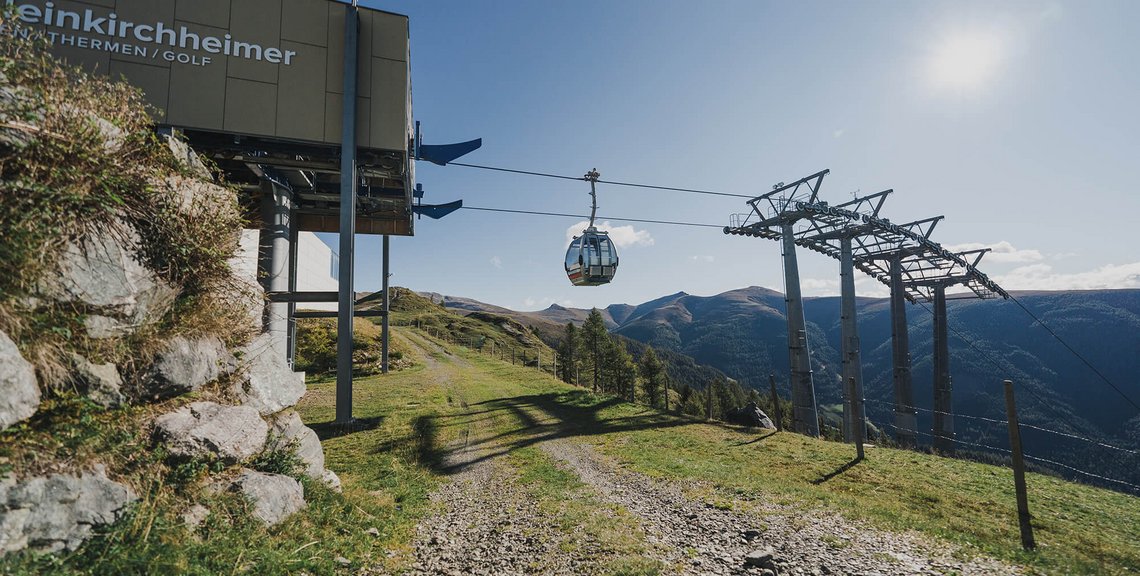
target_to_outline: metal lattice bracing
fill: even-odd
[[[1009,297],[1007,293],[976,267],[988,249],[952,253],[930,238],[943,216],[935,216],[898,225],[879,215],[891,190],[882,191],[833,206],[819,197],[822,181],[829,171],[825,170],[788,184],[778,183],[772,191],[749,200],[750,213],[732,215],[724,233],[782,241],[785,261],[785,290],[788,307],[789,343],[793,403],[807,417],[814,417],[814,385],[811,379],[808,342],[796,335],[805,333],[794,249],[798,245],[841,261],[841,301],[842,347],[844,388],[861,398],[862,389],[852,272],[855,268],[891,287],[891,309],[896,436],[903,445],[914,445],[916,422],[910,372],[910,359],[904,299],[913,302],[934,301],[934,374],[935,448],[946,453],[954,449],[952,391],[946,335],[946,288],[962,284],[978,298]],[[852,398],[844,398],[844,435],[848,438],[858,436],[855,426],[864,424]],[[812,433],[796,422],[798,431]]]
[[[752,213],[732,215],[730,226],[724,228],[724,233],[780,240],[782,226],[796,223],[795,240],[797,245],[840,260],[840,241],[845,237],[852,239],[854,267],[886,285],[890,285],[890,259],[901,258],[903,279],[907,299],[913,302],[933,300],[935,285],[964,285],[980,298],[1008,297],[1007,293],[976,268],[987,249],[958,253],[948,251],[929,238],[943,215],[897,225],[879,214],[891,189],[833,206],[818,197],[822,181],[829,171],[825,170],[789,184],[777,186],[773,191],[750,200]]]

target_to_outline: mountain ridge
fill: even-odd
[[[1001,380],[1012,379],[1017,385],[1021,422],[1127,447],[1140,449],[1140,415],[1013,301],[961,299],[948,302],[954,408],[959,439],[1006,450],[1008,443],[1006,432],[973,417],[1002,421],[1005,416]],[[769,374],[775,375],[782,395],[789,395],[787,333],[783,293],[752,285],[711,296],[697,296],[679,292],[634,305],[612,305],[600,310],[611,332],[671,352],[689,356],[702,365],[710,366],[752,388],[767,391]],[[1140,384],[1134,376],[1140,369],[1140,289],[1064,291],[1018,291],[1010,293],[1131,398],[1140,398]],[[888,298],[857,298],[857,315],[867,416],[879,425],[892,423],[893,386],[890,308]],[[822,405],[841,402],[839,296],[804,298],[805,313],[817,402]],[[932,387],[932,321],[929,304],[906,305],[914,396],[919,415],[920,438],[931,429]],[[1115,471],[1127,465],[1080,443],[1031,431],[1024,433],[1028,446],[1048,445],[1048,455],[1073,457],[1072,464],[1090,471],[1106,462]],[[582,322],[589,310],[561,307],[532,312],[511,312],[538,324],[565,326],[565,321]],[[1140,483],[1140,460],[1133,454],[1127,462],[1138,461],[1125,475],[1131,483]]]

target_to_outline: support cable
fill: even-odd
[[[752,199],[755,195],[736,194],[705,190],[645,184],[602,180],[596,180],[596,182],[610,185],[651,189],[709,195]],[[527,175],[569,180],[585,181],[587,178],[531,171],[455,162],[450,162],[446,165]]]
[[[1100,379],[1114,390],[1132,406],[1140,412],[1140,404],[1134,401],[1110,380],[1088,360],[1063,339],[1058,334],[1031,311],[1019,300],[1011,294],[1009,298],[1015,303],[1027,314],[1075,356],[1086,366],[1096,374]]]
[[[1004,366],[1000,363],[990,354],[976,345],[972,340],[968,338],[954,326],[954,324],[948,322],[947,326],[960,340],[971,348],[1001,372],[1011,376],[1018,370],[1006,360]],[[1058,417],[1065,418],[1054,408],[1052,403],[1047,402],[1031,388],[1019,379],[1014,381],[1022,391],[1026,392],[1032,396],[1037,402]],[[929,313],[933,315],[933,311],[922,302],[916,303]]]
[[[460,209],[470,210],[535,215],[589,219],[584,215],[535,211],[531,211],[507,209],[469,206],[464,205]],[[616,221],[660,224],[699,227],[723,228],[722,225],[676,221],[625,218],[604,216],[599,216],[596,218],[605,220]]]

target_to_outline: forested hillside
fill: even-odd
[[[951,362],[955,411],[960,415],[1004,419],[1001,380],[1014,379],[1019,391],[1019,410],[1023,422],[1108,443],[1131,451],[1119,451],[1031,429],[1024,434],[1029,453],[1140,485],[1140,413],[1013,301],[963,299],[948,302]],[[769,374],[774,374],[784,397],[788,396],[788,356],[783,294],[756,286],[704,297],[678,293],[635,306],[613,305],[598,311],[614,333],[652,346],[664,355],[674,353],[690,357],[698,364],[713,367],[748,388],[767,391]],[[1140,347],[1140,290],[1107,290],[1103,291],[1015,293],[1014,297],[1131,399],[1140,398],[1137,358]],[[857,304],[868,418],[876,425],[889,424],[893,397],[889,303],[884,299],[860,298]],[[817,400],[823,407],[840,403],[839,301],[837,296],[804,300]],[[932,399],[932,314],[928,304],[907,305],[913,380],[920,431],[929,431]],[[1006,430],[996,423],[963,417],[955,422],[959,439],[997,448],[1007,448]],[[552,307],[544,311],[519,313],[536,321],[585,318],[589,311]],[[465,301],[469,310],[480,303]]]

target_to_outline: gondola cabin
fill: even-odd
[[[582,235],[573,239],[566,254],[565,267],[568,277],[574,286],[595,286],[609,283],[615,275],[618,264],[618,257],[615,245],[609,238],[607,232],[599,231],[592,226],[584,231]]]

